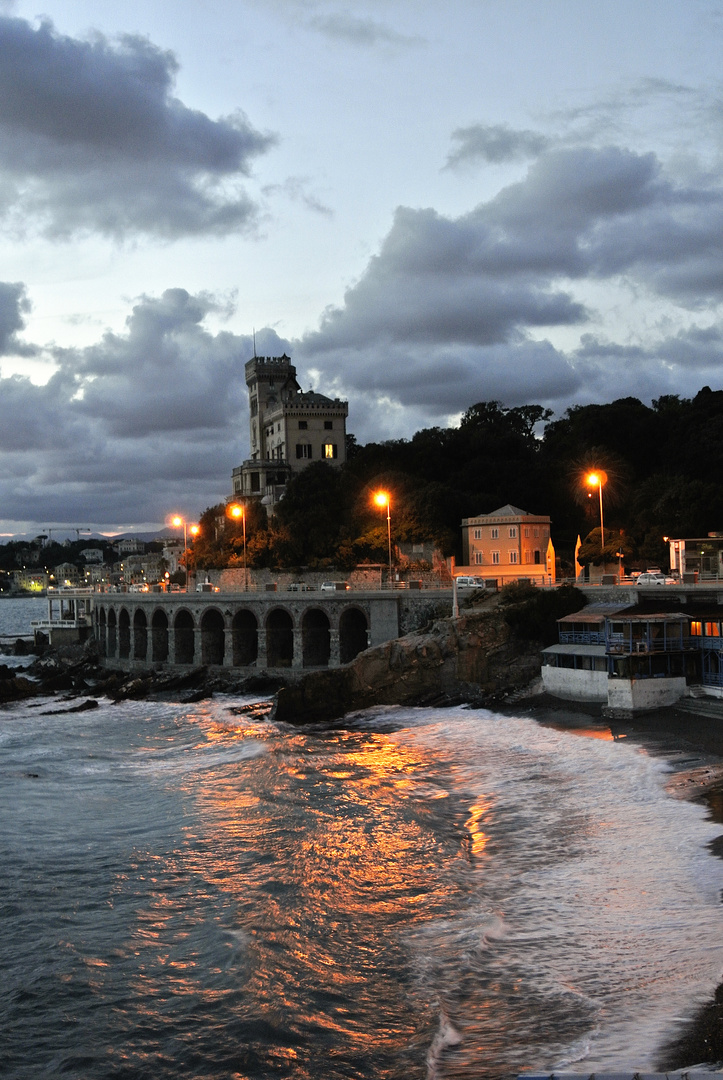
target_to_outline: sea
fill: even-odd
[[[195,703],[128,701],[78,713],[63,711],[76,703],[59,695],[0,706],[0,1076],[21,1080],[57,1077],[91,1080],[251,1080],[282,1077],[316,1080],[509,1079],[524,1070],[590,1072],[653,1071],[662,1048],[713,992],[723,973],[722,862],[710,849],[721,830],[704,804],[673,800],[664,788],[681,752],[615,734],[594,717],[557,725],[552,716],[463,708],[379,708],[347,716],[337,724],[297,727],[272,723],[257,697],[219,696]],[[37,601],[0,599],[0,633],[15,633]]]

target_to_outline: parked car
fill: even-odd
[[[312,585],[305,582],[291,582],[286,587],[286,591],[301,592],[314,591],[315,587]]]
[[[483,578],[475,576],[466,576],[460,575],[456,577],[456,582],[457,588],[485,588],[485,581]]]
[[[328,581],[322,583],[320,587],[321,591],[328,592],[344,591],[349,589],[348,581]]]
[[[652,572],[650,571],[639,574],[636,579],[636,585],[659,585],[676,584],[674,577],[665,576],[662,572]]]

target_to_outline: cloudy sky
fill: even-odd
[[[259,354],[291,353],[304,388],[350,399],[349,429],[361,441],[408,436],[421,427],[454,423],[477,400],[543,404],[560,414],[572,404],[635,395],[648,402],[662,394],[723,388],[723,0],[334,0],[48,0],[0,4],[0,535],[63,525],[124,532],[158,526],[175,509],[192,518],[230,491],[230,469],[249,455],[244,363],[252,354],[254,329]]]

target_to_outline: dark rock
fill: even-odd
[[[88,699],[78,705],[63,709],[49,710],[38,713],[43,716],[52,715],[56,715],[72,713],[79,713],[99,708],[98,700],[93,699]]]
[[[21,638],[17,638],[12,648],[12,655],[19,656],[25,656],[31,653],[31,647],[28,642]]]
[[[496,604],[453,619],[438,620],[425,634],[411,634],[365,651],[345,667],[308,673],[295,685],[286,685],[278,692],[272,715],[274,720],[291,723],[303,723],[336,719],[348,712],[381,705],[453,703],[465,700],[490,703],[506,696],[530,682],[540,671],[539,645],[517,641]]]
[[[13,678],[0,680],[0,702],[6,702],[25,699],[34,696],[39,693],[39,688],[37,684],[21,676],[16,676]]]

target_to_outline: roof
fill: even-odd
[[[488,514],[479,516],[496,517],[519,516],[530,516],[527,511],[514,506],[511,504],[507,504]]]
[[[597,623],[602,624],[606,618],[610,617],[626,610],[632,605],[594,604],[586,607],[577,612],[568,615],[558,620],[558,623]]]
[[[543,654],[590,656],[602,657],[606,656],[606,645],[569,644],[557,644],[542,649]]]

